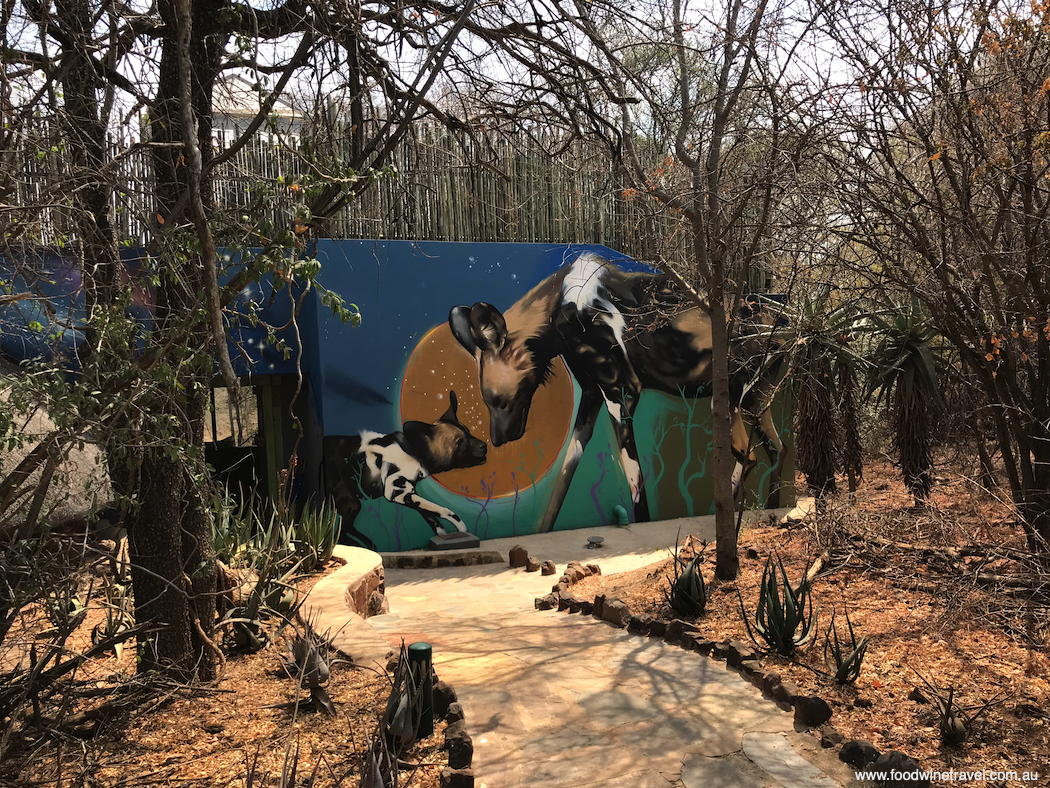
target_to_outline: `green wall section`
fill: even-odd
[[[646,486],[651,516],[655,520],[714,514],[711,398],[695,399],[677,397],[654,391],[643,391],[635,415],[635,433],[640,456],[648,459],[651,466]],[[748,508],[762,508],[769,495],[772,471],[768,455],[753,437],[757,464],[745,482],[745,503]],[[794,455],[789,441],[782,459],[780,505],[794,503]],[[782,439],[790,436],[791,420],[790,395],[785,391],[780,394],[774,404],[772,414]],[[732,466],[720,472],[732,474]]]

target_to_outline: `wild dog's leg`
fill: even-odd
[[[613,429],[620,455],[620,461],[628,480],[634,507],[634,522],[648,522],[649,512],[634,431],[633,416],[640,392],[640,388],[634,391],[623,391],[616,400],[606,396],[605,402],[612,421]]]
[[[744,496],[744,483],[751,470],[755,467],[757,461],[753,449],[750,444],[750,437],[742,419],[742,407],[738,406],[733,409],[731,426],[732,436],[732,452],[736,462],[734,468],[732,480],[734,499],[738,509],[742,507]]]
[[[561,469],[555,481],[544,517],[540,525],[539,532],[544,533],[552,530],[574,474],[587,444],[592,436],[595,424],[603,399],[600,390],[596,387],[584,389],[570,439],[569,447]]]
[[[414,485],[405,477],[392,475],[387,481],[385,496],[390,501],[412,508],[421,514],[428,524],[437,534],[444,535],[447,531],[440,522],[444,519],[453,525],[458,532],[467,532],[466,527],[462,520],[451,510],[422,498],[416,493]]]
[[[780,507],[780,489],[784,446],[772,418],[770,405],[763,410],[759,418],[760,438],[769,458],[771,469],[769,480],[769,491],[766,501],[766,508],[773,509]]]

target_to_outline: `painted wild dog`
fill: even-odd
[[[375,547],[371,539],[354,529],[354,522],[362,507],[361,498],[383,498],[418,511],[437,534],[446,534],[442,519],[462,533],[467,527],[453,511],[418,496],[415,489],[417,483],[430,475],[458,468],[468,468],[483,464],[486,460],[487,444],[474,436],[457,418],[457,399],[454,391],[449,391],[449,409],[433,424],[416,421],[405,422],[401,431],[385,435],[367,430],[356,436],[325,436],[323,447],[325,475],[328,495],[334,498],[337,510],[342,517],[343,535],[355,539],[371,550]]]
[[[490,434],[494,447],[519,439],[524,433],[533,395],[550,375],[552,362],[559,354],[583,389],[568,451],[539,530],[551,531],[603,402],[611,416],[621,460],[633,496],[636,521],[647,521],[649,516],[632,419],[642,388],[693,398],[711,394],[711,329],[709,316],[665,273],[627,273],[596,254],[584,253],[535,287],[504,313],[486,302],[452,308],[449,321],[453,335],[478,362],[481,393],[490,415]],[[767,506],[774,507],[779,503],[779,465],[783,447],[769,412],[779,362],[770,351],[770,334],[753,308],[737,320],[730,351],[730,383],[733,417],[734,487],[739,499],[745,477],[757,462],[742,417],[757,421],[758,435],[773,465]]]

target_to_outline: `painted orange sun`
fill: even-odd
[[[443,486],[456,493],[482,498],[512,495],[528,488],[551,468],[567,436],[573,412],[574,397],[572,379],[560,358],[555,359],[553,373],[547,383],[537,391],[529,414],[526,432],[521,439],[498,447],[491,446],[488,411],[480,394],[477,364],[467,351],[457,342],[446,323],[428,332],[413,350],[405,369],[400,396],[401,420],[435,421],[448,409],[450,389],[456,392],[458,403],[458,418],[477,437],[489,444],[487,461],[483,466],[446,472],[433,477]]]

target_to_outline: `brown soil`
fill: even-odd
[[[707,613],[695,621],[703,636],[716,641],[733,639],[750,643],[738,599],[753,617],[766,558],[776,550],[794,584],[822,551],[829,554],[813,585],[820,623],[818,639],[794,661],[777,655],[763,656],[762,666],[796,683],[802,694],[820,695],[835,712],[829,724],[848,739],[868,739],[881,751],[897,749],[917,759],[925,768],[947,770],[1039,771],[1039,780],[986,783],[998,785],[1050,785],[1050,660],[1047,656],[1050,615],[1045,605],[1032,604],[1005,589],[979,584],[977,574],[1032,576],[1033,568],[1014,560],[1007,547],[1024,553],[1024,537],[1009,521],[1009,507],[977,492],[964,478],[939,478],[928,507],[916,511],[894,468],[884,463],[866,469],[866,480],[854,503],[836,500],[828,512],[796,526],[765,525],[744,530],[740,539],[741,573],[733,584],[713,581],[713,548],[703,570],[709,594]],[[676,618],[664,596],[673,562],[668,560],[621,575],[589,577],[572,588],[574,595],[586,599],[601,593],[624,601],[633,615]],[[854,685],[840,686],[824,675],[823,639],[833,611],[842,637],[847,608],[858,637],[871,637],[860,677]],[[1002,699],[975,720],[968,740],[960,747],[941,744],[937,706],[908,699],[915,688],[932,697],[919,674],[947,693],[954,687],[956,702],[964,708]],[[938,554],[887,545],[886,541],[919,547],[991,546],[988,558],[964,557],[949,568]],[[682,555],[688,555],[692,539],[683,541]]]
[[[389,676],[347,664],[334,665],[327,690],[337,709],[335,718],[313,710],[307,690],[296,709],[296,682],[283,668],[287,646],[283,636],[254,655],[228,655],[222,680],[213,685],[195,688],[141,683],[135,678],[134,644],[116,658],[115,654],[85,663],[75,676],[79,692],[90,696],[74,703],[61,734],[28,731],[1,760],[0,785],[25,786],[33,785],[134,786],[153,784],[188,786],[247,786],[248,763],[256,761],[254,786],[277,785],[286,759],[298,750],[298,785],[317,768],[317,786],[359,785],[364,755],[375,734],[391,688]],[[435,720],[435,733],[401,754],[400,786],[436,787],[449,757],[442,749],[445,724]],[[103,618],[103,610],[89,607],[88,617],[68,643],[73,649],[89,648],[91,627]],[[104,702],[108,712],[96,720],[92,715]],[[299,584],[304,591],[321,577],[317,575]],[[9,646],[25,633],[10,633],[4,645]]]

